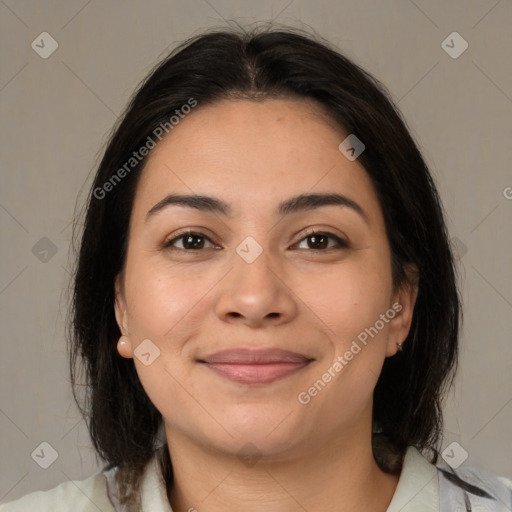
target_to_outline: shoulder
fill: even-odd
[[[439,493],[440,511],[450,510],[457,506],[462,510],[480,510],[500,512],[512,510],[512,481],[506,477],[498,476],[482,468],[472,466],[459,468],[455,471],[446,466],[438,466]]]
[[[465,466],[453,469],[446,464],[433,465],[415,446],[409,446],[406,452],[398,485],[387,512],[464,512],[468,511],[507,512],[512,511],[512,481],[504,477],[499,477],[483,469]]]
[[[72,508],[73,512],[96,512],[100,510],[103,512],[115,512],[113,507],[108,497],[106,477],[104,473],[98,473],[82,481],[67,481],[47,491],[39,491],[28,494],[14,501],[6,503],[0,504],[0,512],[32,512],[37,510],[39,512],[67,512]]]

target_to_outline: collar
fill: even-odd
[[[438,479],[437,468],[432,464],[428,462],[414,446],[409,446],[405,455],[401,473],[397,487],[389,506],[386,512],[437,512],[439,509],[439,502]]]
[[[141,489],[141,511],[162,512],[173,512],[168,500],[164,480],[161,474],[157,456],[154,456],[150,461],[143,477]]]
[[[436,467],[427,461],[414,446],[409,446],[406,451],[398,484],[389,506],[386,512],[437,512],[439,508],[438,476]],[[150,461],[144,473],[141,488],[141,510],[155,512],[173,512],[168,501],[164,481],[159,468],[158,459],[155,455]]]

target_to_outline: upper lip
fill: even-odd
[[[312,361],[313,359],[299,353],[281,349],[229,349],[216,352],[208,356],[199,359],[200,362],[204,362],[212,364],[261,364],[284,363],[293,363],[297,364]]]

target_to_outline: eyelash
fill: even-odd
[[[173,243],[187,236],[195,236],[203,238],[214,244],[214,242],[207,236],[203,233],[190,230],[186,230],[178,234],[171,239],[165,241],[161,249],[166,249],[191,253],[196,253],[201,252],[201,249],[185,249],[173,247]],[[310,230],[305,235],[297,244],[314,235],[319,235],[326,236],[331,239],[335,240],[340,249],[349,249],[349,244],[347,241],[332,233],[327,231],[322,231]],[[309,251],[318,252],[327,252],[337,247],[332,247],[325,249],[309,249]]]

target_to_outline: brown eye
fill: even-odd
[[[164,243],[164,248],[168,248],[187,251],[197,251],[205,248],[206,240],[213,245],[211,241],[208,237],[201,233],[191,232],[186,232],[169,240]],[[182,247],[176,247],[175,243],[181,240]]]
[[[348,248],[348,243],[344,240],[337,236],[332,233],[326,232],[314,232],[309,234],[300,241],[299,245],[305,240],[307,240],[307,248],[321,251],[331,249],[334,247],[329,246],[329,240],[334,240],[335,244],[334,248],[339,247]]]

